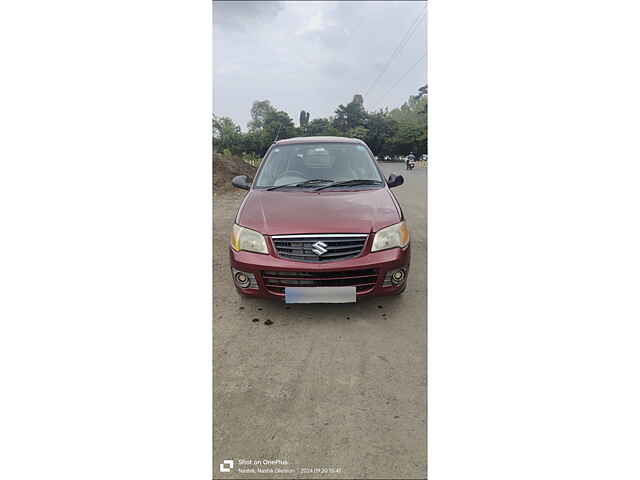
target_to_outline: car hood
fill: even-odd
[[[238,224],[268,235],[318,233],[369,233],[401,221],[400,209],[393,194],[386,188],[371,190],[347,191],[275,191],[251,190],[244,200],[239,210],[236,220]]]

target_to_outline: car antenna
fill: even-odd
[[[277,131],[276,136],[273,142],[274,143],[278,140],[279,136],[279,132],[281,128],[282,124],[280,124]]]

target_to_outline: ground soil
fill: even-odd
[[[240,175],[246,175],[252,178],[255,176],[256,168],[244,162],[240,157],[232,155],[213,154],[213,184],[214,194],[217,194],[229,191],[234,188],[231,184],[232,177]]]
[[[407,289],[402,296],[364,299],[354,304],[286,304],[281,301],[239,297],[230,274],[228,237],[238,208],[247,192],[236,188],[218,194],[214,201],[214,323],[213,327],[214,413],[214,434],[213,439],[215,478],[235,478],[412,479],[426,479],[426,176],[424,167],[406,171],[403,164],[381,164],[386,176],[395,171],[404,175],[406,183],[394,189],[411,230],[411,266]],[[219,465],[226,459],[285,459],[294,473],[241,473],[238,463],[232,473],[219,473]],[[301,474],[303,468],[334,469],[323,474]]]

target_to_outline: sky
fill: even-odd
[[[254,100],[270,100],[273,106],[288,113],[297,125],[300,110],[310,111],[310,119],[332,116],[338,105],[350,102],[355,94],[363,94],[366,110],[398,107],[426,83],[426,23],[424,18],[426,1],[245,1],[213,0],[213,108],[215,116],[232,118],[245,132]],[[416,23],[415,30],[400,50],[402,40]]]

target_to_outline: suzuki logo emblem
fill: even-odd
[[[319,256],[323,255],[323,254],[327,253],[327,244],[321,241],[318,241],[312,245],[312,251]]]

